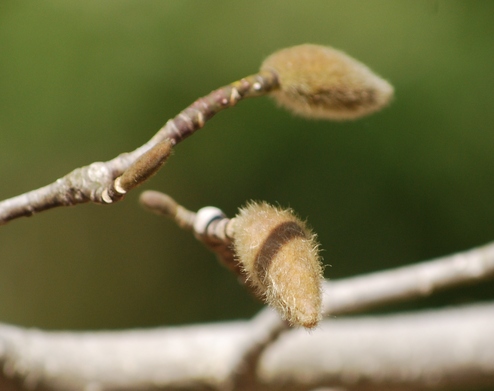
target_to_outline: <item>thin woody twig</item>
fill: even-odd
[[[192,232],[196,238],[204,244],[208,249],[216,254],[219,261],[230,270],[239,277],[243,284],[245,281],[245,275],[242,271],[233,251],[232,244],[232,219],[227,218],[221,210],[215,207],[207,207],[203,208],[196,213],[187,209],[183,206],[177,203],[173,198],[166,194],[156,191],[149,190],[142,193],[140,197],[140,203],[148,210],[156,214],[172,219],[181,228]]]
[[[122,154],[107,162],[96,162],[84,167],[75,170],[51,184],[9,199],[0,202],[0,225],[5,224],[14,219],[25,216],[31,216],[36,213],[60,206],[71,206],[83,203],[92,202],[102,204],[109,204],[123,199],[123,194],[115,189],[115,180],[129,170],[138,159],[160,143],[169,140],[173,146],[185,139],[204,126],[205,122],[224,109],[234,106],[242,99],[264,95],[277,87],[278,83],[275,75],[271,72],[265,71],[245,78],[218,89],[199,99],[168,122],[146,143],[132,152]],[[132,185],[137,186],[142,183],[138,180]],[[139,180],[147,180],[149,176],[145,176]]]
[[[98,162],[75,170],[52,184],[7,200],[0,202],[0,224],[4,224],[18,217],[27,216],[59,206],[65,206],[88,202],[108,204],[121,200],[126,190],[114,181],[132,167],[136,161],[160,143],[169,140],[172,147],[204,126],[206,122],[222,110],[234,106],[242,99],[261,96],[271,93],[278,102],[296,113],[312,118],[320,118],[338,120],[355,119],[381,109],[389,103],[393,95],[393,89],[390,84],[371,72],[369,68],[340,51],[317,45],[299,45],[275,53],[264,62],[259,73],[244,78],[220,88],[197,100],[174,118],[170,120],[146,143],[132,152],[122,154],[107,162]],[[129,175],[135,180],[132,186],[137,186],[150,175]],[[154,172],[152,168],[148,170],[141,167],[140,172]],[[149,164],[154,165],[155,160],[151,158]]]

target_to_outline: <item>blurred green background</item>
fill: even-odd
[[[231,215],[250,198],[293,207],[318,232],[329,278],[340,278],[412,263],[474,247],[494,239],[494,182],[491,175],[494,162],[494,1],[357,1],[339,0],[216,2],[147,0],[143,1],[58,0],[36,1],[1,0],[0,9],[0,200],[50,183],[75,168],[134,149],[152,136],[167,120],[208,91],[255,72],[263,58],[279,48],[308,42],[332,45],[357,58],[393,83],[397,97],[391,106],[379,114],[348,124],[303,120],[277,108],[268,97],[246,101],[214,118],[204,129],[178,146],[165,168],[144,187],[167,192],[192,210],[211,204]],[[261,308],[200,243],[170,222],[143,211],[137,203],[139,189],[114,206],[81,205],[74,208],[59,208],[0,227],[0,321],[52,329],[98,329],[165,325],[248,318]],[[492,282],[454,290],[392,310],[446,305],[493,299]]]

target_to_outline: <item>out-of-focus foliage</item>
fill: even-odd
[[[1,0],[0,13],[0,199],[8,198],[51,182],[75,168],[99,160],[107,160],[146,141],[164,122],[202,94],[256,71],[263,58],[279,48],[307,42],[331,45],[347,52],[392,82],[397,98],[387,110],[356,122],[336,123],[299,119],[278,108],[267,98],[246,101],[216,117],[197,134],[180,145],[163,170],[144,187],[165,191],[191,209],[214,204],[231,215],[250,198],[293,207],[318,232],[329,277],[338,278],[411,263],[469,248],[494,239],[494,183],[491,170],[494,165],[494,1],[347,1],[309,0],[301,2],[269,1],[84,1],[47,0],[42,2]],[[0,319],[4,322],[51,328],[120,328],[250,317],[260,307],[226,270],[187,233],[141,209],[136,202],[139,191],[134,191],[124,202],[108,207],[89,205],[54,210],[0,227]],[[458,289],[421,304],[430,306],[494,298],[488,283],[477,287]]]

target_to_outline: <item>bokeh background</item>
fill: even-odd
[[[191,209],[213,204],[232,216],[247,200],[256,199],[293,207],[317,231],[324,253],[327,277],[335,279],[413,263],[463,250],[494,240],[494,153],[494,1],[379,0],[231,1],[131,1],[1,0],[0,11],[0,200],[49,184],[75,168],[134,149],[152,136],[167,120],[208,91],[255,72],[263,58],[279,48],[308,42],[326,44],[346,51],[392,82],[396,90],[395,102],[383,112],[355,122],[337,123],[304,120],[279,109],[268,97],[246,101],[214,118],[203,130],[179,145],[164,169],[142,188],[165,191]],[[193,236],[166,220],[145,212],[137,203],[139,188],[120,203],[111,206],[83,205],[73,208],[59,208],[0,227],[0,321],[50,329],[114,329],[203,322],[252,317],[261,307]],[[382,309],[388,311],[441,306],[494,299],[492,282],[445,292],[428,299]]]

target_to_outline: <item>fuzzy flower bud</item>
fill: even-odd
[[[393,95],[393,88],[389,83],[373,73],[368,67],[352,58],[344,53],[333,48],[310,44],[305,44],[280,50],[269,56],[262,64],[261,71],[270,71],[275,73],[279,79],[280,87],[271,93],[277,102],[291,111],[305,117],[320,119],[342,120],[355,119],[379,110],[386,106],[390,101]]]
[[[310,231],[304,222],[300,220],[289,210],[280,209],[264,203],[251,203],[242,208],[234,220],[234,232],[233,241],[236,255],[249,282],[266,303],[277,309],[290,324],[301,325],[307,328],[315,327],[321,318],[321,292],[322,270],[315,234]]]

